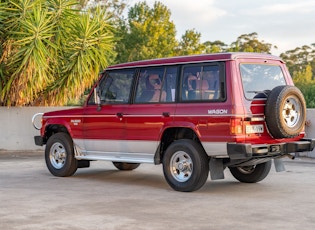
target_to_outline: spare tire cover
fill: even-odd
[[[303,95],[299,89],[295,86],[281,85],[283,86],[278,86],[273,89],[268,96],[265,108],[265,113],[266,123],[269,131],[271,135],[275,138],[291,138],[299,135],[302,130],[303,130],[306,118],[306,108],[305,101]]]

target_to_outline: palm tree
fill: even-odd
[[[91,84],[97,79],[99,71],[107,65],[107,58],[113,47],[113,39],[111,27],[107,22],[106,13],[98,8],[91,17],[91,12],[80,14],[80,20],[73,20],[68,26],[68,30],[69,32],[62,42],[64,47],[61,60],[59,58],[60,73],[60,77],[47,88],[51,99],[50,103],[55,105],[55,101],[63,102],[66,103],[69,97],[77,99],[81,96],[86,88],[91,87]],[[61,95],[60,92],[64,92]]]
[[[98,76],[98,72],[108,64],[108,57],[113,47],[113,32],[106,11],[99,8],[92,12],[88,11],[84,12],[76,10],[77,0],[10,0],[0,4],[0,24],[1,41],[0,58],[0,73],[1,83],[0,102],[4,105],[63,105],[71,98],[76,99],[93,83]]]

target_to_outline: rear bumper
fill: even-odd
[[[315,146],[315,139],[303,139],[294,142],[284,143],[269,144],[255,145],[249,144],[231,143],[227,143],[227,152],[230,159],[247,159],[255,157],[270,157],[275,156],[275,157],[291,153],[305,152],[312,151]]]

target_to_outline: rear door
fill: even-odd
[[[265,121],[265,109],[267,98],[272,89],[280,85],[287,85],[284,69],[282,67],[282,63],[277,60],[251,59],[238,59],[239,73],[241,80],[243,90],[239,90],[243,93],[244,103],[247,112],[246,117],[247,122],[244,122],[246,139],[247,142],[265,143],[271,140],[272,138],[269,133]]]
[[[129,152],[142,154],[144,158],[148,158],[148,161],[153,161],[153,157],[158,145],[163,130],[172,125],[176,106],[175,101],[175,92],[178,70],[176,66],[171,67],[149,67],[140,69],[139,75],[134,97],[134,103],[130,105],[124,117],[126,120],[126,128],[124,138],[126,141],[125,143]]]

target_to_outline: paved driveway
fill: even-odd
[[[166,230],[171,229],[286,229],[315,229],[315,163],[311,161],[298,159],[294,161],[285,160],[287,172],[277,173],[273,169],[268,177],[262,182],[255,184],[243,184],[236,181],[226,169],[226,180],[214,181],[209,180],[201,190],[191,193],[174,192],[167,184],[164,179],[161,165],[142,165],[137,169],[131,172],[124,172],[116,170],[110,162],[92,162],[89,169],[79,169],[74,176],[66,178],[53,177],[46,168],[43,156],[38,153],[31,153],[25,154],[0,152],[0,229],[23,229],[27,230],[46,229],[158,229]]]

